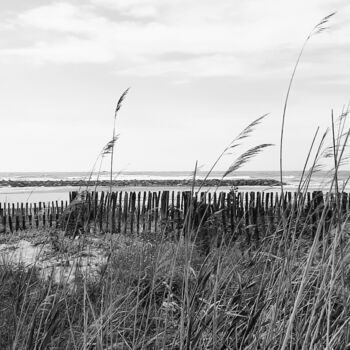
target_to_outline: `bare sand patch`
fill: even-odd
[[[103,245],[99,244],[93,240],[82,242],[82,240],[72,240],[68,238],[46,236],[41,236],[41,241],[36,237],[30,236],[24,237],[13,238],[7,243],[0,244],[0,265],[23,265],[25,268],[36,267],[44,279],[52,278],[56,282],[71,283],[78,275],[87,278],[91,278],[96,277],[99,269],[107,261],[107,252]]]

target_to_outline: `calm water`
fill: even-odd
[[[20,188],[0,187],[0,202],[33,202],[59,200],[68,200],[68,193],[75,188],[69,187],[26,187]],[[70,180],[89,179],[90,173],[85,172],[0,172],[0,179],[23,180]],[[138,180],[157,179],[192,179],[192,172],[176,171],[156,171],[154,172],[124,172],[121,174],[114,174],[115,179],[123,180],[140,179]],[[279,180],[279,171],[240,171],[228,177],[230,179],[240,178],[247,179],[272,179]],[[310,190],[328,190],[329,186],[330,175],[325,172],[319,172],[314,174],[310,186]],[[285,183],[287,183],[286,190],[294,191],[298,187],[301,171],[286,171],[283,178]],[[350,176],[350,171],[343,171],[339,173],[339,185],[343,186],[347,181]],[[268,188],[260,186],[249,187],[247,186],[241,186],[238,190],[266,190],[270,191],[273,190],[277,191],[279,188]],[[213,172],[210,178],[220,178],[223,172]],[[109,179],[109,173],[106,172],[99,175],[99,179]],[[203,178],[206,174],[206,172],[199,172],[196,177]],[[123,189],[128,190],[133,190],[131,187]],[[96,178],[96,174],[94,174],[92,179]],[[159,189],[152,187],[153,191]],[[178,190],[179,186],[172,188]],[[350,190],[350,186],[347,186],[347,190]],[[143,191],[149,188],[142,188]]]

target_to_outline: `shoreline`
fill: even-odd
[[[110,187],[110,181],[106,180],[93,181],[77,180],[8,180],[0,180],[0,188],[12,187],[10,188],[19,187],[96,187],[94,186],[103,187]],[[232,180],[208,179],[206,181],[200,180],[195,180],[195,186],[199,186],[201,185],[205,187],[220,186],[238,187],[239,186],[280,186],[280,181],[272,179],[236,179]],[[113,187],[156,187],[165,186],[163,187],[189,186],[193,185],[193,179],[175,180],[171,179],[157,180],[150,179],[144,180],[133,179],[131,180],[115,180],[111,183]],[[286,185],[288,184],[284,183],[282,184]]]

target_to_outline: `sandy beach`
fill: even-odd
[[[24,180],[17,181],[11,180],[0,180],[0,203],[7,203],[28,202],[33,203],[37,202],[68,201],[70,192],[88,188],[89,190],[106,191],[110,191],[109,182],[106,180],[99,181],[96,187],[95,182],[90,182],[79,180],[62,180],[58,181],[48,180],[34,180],[36,181]],[[165,190],[172,191],[182,191],[191,190],[192,184],[190,180],[167,179],[165,180],[151,179],[143,180],[134,179],[130,180],[121,180],[113,182],[112,191],[126,191],[157,192]],[[212,179],[205,181],[203,191],[215,191],[219,185],[219,190],[226,192],[237,186],[241,191],[251,191],[278,190],[278,181],[271,179],[240,179],[220,181],[219,179]],[[198,180],[194,189],[198,190],[202,180]]]

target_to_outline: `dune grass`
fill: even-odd
[[[350,257],[350,231],[349,214],[341,208],[341,187],[338,183],[337,173],[343,160],[350,132],[343,127],[344,112],[336,122],[332,118],[331,147],[322,136],[313,161],[309,155],[305,167],[310,167],[300,180],[299,195],[308,191],[308,184],[323,157],[334,156],[333,176],[325,202],[320,208],[317,223],[312,220],[314,213],[310,211],[305,219],[300,212],[304,196],[286,212],[281,212],[281,219],[272,226],[261,222],[258,227],[260,240],[253,240],[248,244],[244,236],[225,234],[220,220],[212,220],[210,240],[204,240],[205,246],[203,250],[203,234],[207,234],[204,222],[195,227],[193,209],[190,205],[182,235],[169,235],[167,228],[155,238],[151,234],[142,236],[104,234],[97,240],[106,257],[94,272],[88,268],[75,269],[73,280],[54,278],[54,274],[43,277],[39,267],[3,261],[0,265],[0,308],[1,312],[0,349],[247,349],[345,349],[349,347]],[[70,254],[82,252],[91,239],[88,234],[79,236],[72,240],[63,233],[53,232],[46,243],[51,245],[57,256],[69,261]],[[336,123],[340,131],[336,137]],[[336,200],[331,201],[331,192]],[[196,170],[192,176],[195,182]]]
[[[0,349],[281,349],[285,343],[288,348],[299,349],[344,349],[349,341],[349,323],[350,243],[346,216],[334,217],[332,228],[327,233],[324,229],[324,217],[320,219],[316,236],[311,240],[308,228],[296,238],[297,216],[295,211],[272,232],[266,232],[264,239],[249,246],[239,238],[232,243],[225,240],[213,245],[208,255],[204,255],[196,245],[185,237],[177,241],[170,241],[165,236],[157,240],[145,240],[140,237],[131,237],[122,244],[111,236],[104,238],[106,253],[110,254],[108,261],[99,267],[98,273],[93,275],[84,269],[70,284],[48,278],[43,279],[37,267],[27,268],[20,264],[0,264],[0,306],[1,312]]]

